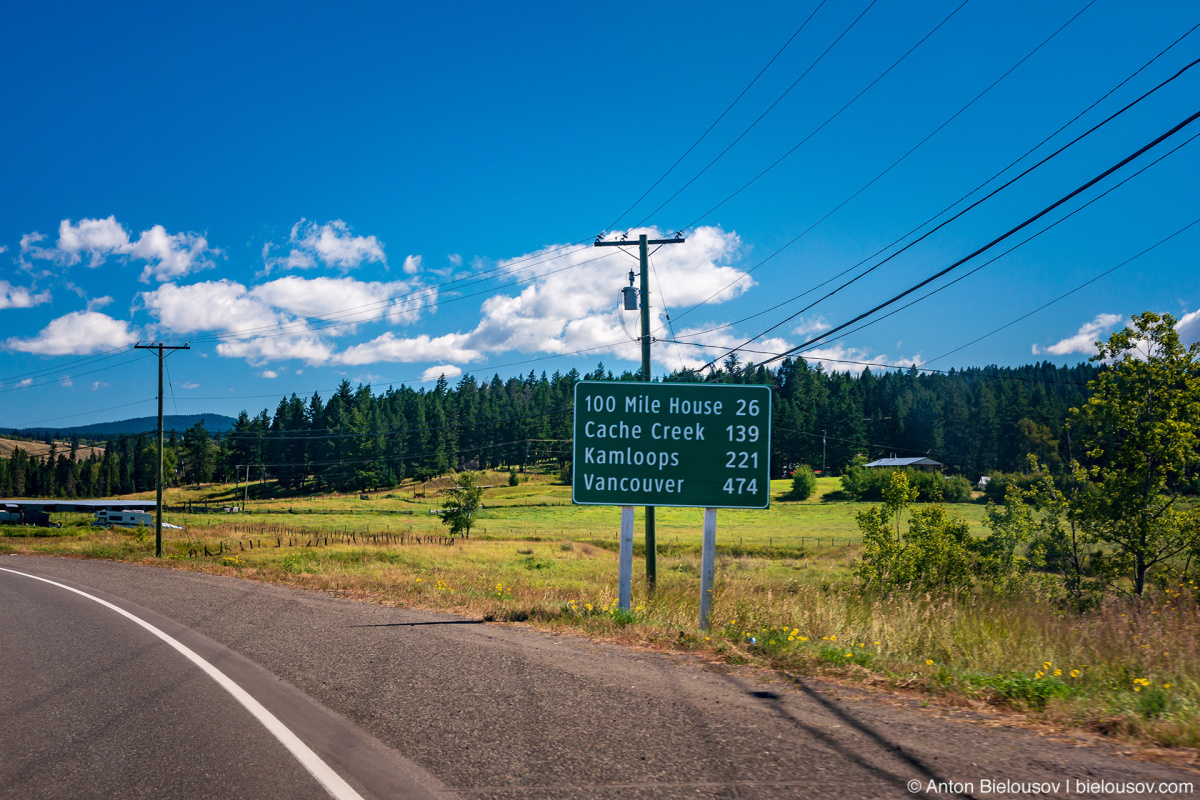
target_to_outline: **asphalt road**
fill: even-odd
[[[814,683],[790,683],[708,668],[694,661],[453,617],[366,605],[315,593],[213,576],[100,561],[5,556],[0,567],[73,585],[136,615],[186,645],[245,690],[361,797],[624,798],[1182,797],[1200,797],[1200,773],[1122,757],[1115,748],[1042,737],[975,713],[948,714],[885,696]],[[118,612],[63,589],[0,570],[0,797],[330,797],[328,790],[231,694],[170,646]]]

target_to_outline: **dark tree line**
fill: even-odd
[[[380,393],[345,381],[326,399],[315,393],[306,400],[294,394],[253,416],[243,410],[230,432],[212,436],[201,421],[181,434],[171,433],[165,446],[164,469],[169,485],[241,480],[270,480],[289,491],[365,490],[392,486],[407,478],[427,479],[457,469],[504,468],[552,462],[561,469],[569,460],[574,386],[581,379],[635,380],[633,373],[616,376],[601,365],[591,373],[569,372],[480,381],[467,374],[453,387],[442,377],[432,389],[390,388]],[[715,376],[722,380],[773,386],[772,472],[779,477],[803,463],[836,475],[857,460],[926,454],[946,464],[948,471],[974,478],[995,471],[1022,471],[1031,453],[1055,471],[1075,457],[1064,422],[1070,409],[1088,400],[1087,383],[1100,372],[1095,365],[1061,367],[1048,363],[1012,368],[988,367],[938,373],[899,371],[827,372],[800,359],[783,361],[778,369],[742,369],[734,357]],[[153,490],[157,463],[155,436],[151,432],[107,440],[103,452],[79,461],[74,447],[39,461],[20,451],[0,461],[0,495],[85,497]],[[697,380],[697,375],[683,371],[668,378],[677,381]]]

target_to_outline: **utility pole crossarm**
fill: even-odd
[[[593,245],[597,247],[610,246],[618,247],[621,246],[631,246],[639,243],[632,241],[602,241],[596,240]],[[679,237],[669,239],[646,240],[646,245],[659,245],[685,243],[686,239]]]

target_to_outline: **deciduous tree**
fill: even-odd
[[[471,471],[463,471],[456,476],[456,485],[447,490],[447,498],[443,504],[442,522],[449,527],[451,534],[469,538],[474,516],[480,505],[483,489],[479,484],[479,475]]]
[[[1146,312],[1133,317],[1133,326],[1114,333],[1093,358],[1111,365],[1091,383],[1092,395],[1082,407],[1073,411],[1073,423],[1084,430],[1083,442],[1094,492],[1082,495],[1087,504],[1079,508],[1084,529],[1097,538],[1110,544],[1131,561],[1134,592],[1142,594],[1149,569],[1190,549],[1200,536],[1200,510],[1181,508],[1178,501],[1187,481],[1200,462],[1197,426],[1200,422],[1200,344],[1183,347],[1171,315]]]

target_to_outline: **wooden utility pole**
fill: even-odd
[[[187,350],[191,347],[186,343],[181,346],[170,346],[159,343],[143,344],[136,342],[133,349],[158,350],[158,408],[157,412],[158,456],[156,498],[156,557],[161,558],[163,554],[162,539],[163,455],[164,446],[163,415],[163,393],[164,351],[171,350]]]
[[[674,238],[649,240],[646,234],[641,234],[638,239],[640,262],[640,280],[641,350],[642,362],[641,379],[646,382],[651,380],[649,281],[649,245],[661,245],[682,243],[687,241],[678,234]],[[653,591],[656,586],[657,573],[656,560],[656,531],[655,510],[654,506],[646,506],[645,510],[646,568],[648,591]],[[626,241],[602,241],[598,239],[593,246],[600,247],[606,246],[619,247],[626,245]]]

